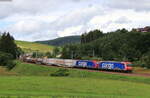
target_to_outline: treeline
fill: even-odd
[[[89,33],[85,33],[81,35],[81,44],[83,44],[91,42],[97,39],[98,39],[98,38],[103,36],[103,33],[99,30],[95,30],[91,31]]]
[[[0,37],[0,66],[4,66],[8,68],[8,69],[12,69],[15,65],[14,60],[19,57],[19,56],[22,52],[23,51],[19,48],[17,46],[14,41],[14,38],[8,33],[10,32],[6,33],[7,32],[3,33]]]
[[[81,40],[81,44],[73,44],[64,46],[62,50],[62,58],[71,59],[71,58],[76,59],[90,59],[107,60],[123,61],[127,61],[136,62],[136,66],[137,65],[150,68],[150,32],[137,32],[133,30],[131,31],[129,31],[125,29],[121,29],[114,32],[104,33],[98,30],[91,31],[87,33],[82,35]]]
[[[63,37],[52,40],[42,41],[38,41],[35,43],[48,44],[46,45],[58,46],[62,46],[67,44],[76,43],[80,43],[80,36],[66,36],[68,37]]]

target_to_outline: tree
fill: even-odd
[[[4,33],[1,38],[0,41],[0,51],[7,53],[13,54],[12,55],[14,59],[17,58],[18,54],[19,56],[19,51],[17,46],[14,41],[14,39],[11,35],[10,37],[9,31],[8,33]]]
[[[148,52],[142,56],[140,60],[141,62],[142,67],[146,67],[150,69],[150,51]]]
[[[53,51],[53,56],[55,57],[59,54],[60,50],[58,47],[55,47]]]
[[[103,32],[101,32],[101,31],[96,29],[96,30],[91,31],[87,33],[82,34],[81,37],[81,42],[82,44],[91,42],[103,36]]]
[[[62,47],[62,51],[61,55],[62,53],[61,58],[67,59],[70,59],[71,55],[69,54],[71,54],[69,49],[69,45],[66,45]]]
[[[51,58],[53,57],[51,52],[46,52],[45,55],[46,57]]]

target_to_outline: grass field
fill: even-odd
[[[53,73],[59,69],[60,68],[49,67],[36,65],[34,64],[28,64],[17,61],[17,65],[13,70],[9,71],[5,70],[4,68],[0,68],[0,75],[1,73],[0,80],[0,98],[150,98],[150,78],[142,77],[124,76],[107,74],[99,72],[81,71],[82,70],[73,69],[69,69],[69,71],[70,75],[66,77],[51,77],[50,74]],[[6,71],[7,73],[4,72]]]
[[[0,95],[7,96],[15,96],[13,97],[23,96],[28,98],[33,97],[37,97],[42,98],[47,97],[60,98],[64,97],[65,98],[73,97],[77,98],[149,98],[150,96],[149,92],[150,94],[149,88],[150,90],[150,85],[141,83],[126,82],[116,80],[104,79],[100,79],[80,78],[60,77],[16,77],[12,76],[14,77],[1,77],[0,83],[0,87],[4,89],[0,89]]]
[[[18,47],[22,48],[25,52],[30,52],[34,51],[45,52],[51,51],[53,48],[53,46],[46,45],[37,43],[30,42],[22,41],[16,41],[16,45],[17,43]]]

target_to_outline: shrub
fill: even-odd
[[[45,55],[46,56],[49,58],[52,58],[53,57],[51,52],[46,52]]]
[[[7,65],[7,61],[8,61],[13,59],[13,56],[11,54],[3,52],[0,51],[0,64],[3,66]]]
[[[11,69],[16,65],[14,61],[13,63],[13,56],[12,55],[8,53],[0,52],[0,65],[3,66],[7,67],[9,70]]]
[[[145,67],[150,68],[150,53],[149,52],[146,56],[145,54],[142,58],[141,57],[142,67]]]
[[[15,62],[10,60],[10,61],[7,62],[6,66],[8,70],[9,70],[13,69],[16,65],[16,63]]]
[[[149,68],[150,70],[150,52],[148,52],[144,54],[140,59],[141,60],[135,61],[133,62],[134,66],[142,67],[147,68]]]
[[[144,66],[142,62],[143,61],[138,60],[140,61],[134,61],[133,63],[133,67],[144,67]]]
[[[67,69],[60,69],[55,72],[49,75],[51,76],[55,76],[59,77],[64,76],[69,76],[69,70]]]

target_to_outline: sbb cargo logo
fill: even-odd
[[[86,67],[87,66],[87,62],[78,62],[78,65],[81,66]]]
[[[113,69],[114,68],[114,64],[108,63],[102,63],[102,68],[105,69]]]

